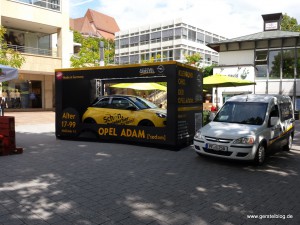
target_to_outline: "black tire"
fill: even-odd
[[[288,141],[287,146],[286,144],[283,148],[284,151],[290,151],[292,147],[293,138],[291,133],[288,138]]]
[[[254,161],[255,164],[261,166],[259,165],[263,165],[265,161],[266,157],[266,149],[265,147],[262,143],[258,146]]]
[[[147,120],[143,120],[139,122],[138,126],[143,126],[154,127],[154,125],[151,121]]]
[[[96,121],[94,119],[90,118],[86,118],[84,121],[84,123],[96,124]]]

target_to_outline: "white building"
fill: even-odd
[[[270,14],[262,15],[263,19],[263,31],[253,34],[208,44],[209,47],[219,52],[220,56],[219,66],[214,69],[214,73],[219,73],[253,81],[255,81],[256,85],[237,87],[218,88],[218,97],[213,97],[215,103],[222,105],[228,97],[239,94],[251,93],[262,94],[278,94],[289,95],[294,101],[295,108],[300,110],[300,32],[281,31],[282,13]]]
[[[9,109],[14,110],[24,110],[41,109],[46,110],[53,109],[54,105],[54,69],[65,67],[70,67],[70,57],[73,50],[73,34],[69,29],[69,0],[41,0],[37,1],[25,0],[0,0],[0,25],[6,28],[7,32],[5,38],[9,48],[12,48],[18,51],[24,56],[26,61],[19,70],[19,79],[3,83],[2,90],[3,94],[7,95],[7,101]],[[20,103],[14,101],[16,91],[20,92]]]
[[[195,53],[200,53],[202,59],[199,66],[208,66],[214,64],[218,64],[218,53],[205,45],[208,43],[216,42],[221,40],[225,40],[225,38],[219,35],[211,33],[200,28],[189,24],[183,21],[183,19],[176,19],[174,20],[166,21],[161,23],[153,24],[130,29],[118,32],[115,35],[115,63],[118,64],[140,63],[151,58],[158,59],[160,61],[166,61],[175,60],[181,62],[185,62],[185,54],[191,55]],[[159,54],[161,58],[157,57]]]

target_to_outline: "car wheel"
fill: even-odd
[[[264,145],[263,144],[259,144],[255,157],[254,161],[256,165],[263,165],[264,161],[265,163],[266,153],[266,149]]]
[[[139,122],[138,126],[145,126],[154,127],[154,125],[151,121],[147,120],[142,120],[144,121]]]
[[[96,124],[96,121],[94,119],[90,118],[86,118],[84,121],[84,123]]]
[[[288,141],[287,146],[286,144],[283,148],[284,151],[290,151],[292,147],[293,138],[291,134],[290,134],[288,138]]]

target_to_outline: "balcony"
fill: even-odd
[[[60,0],[15,0],[16,2],[20,2],[33,5],[57,11],[60,11],[61,9]]]
[[[19,52],[22,53],[30,54],[39,55],[47,56],[58,57],[57,51],[49,49],[45,49],[29,47],[17,45],[12,45],[8,44],[7,47]]]

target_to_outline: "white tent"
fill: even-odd
[[[10,66],[1,65],[0,63],[0,82],[2,82],[10,80],[17,79],[18,77],[18,70],[16,68],[8,67]]]

